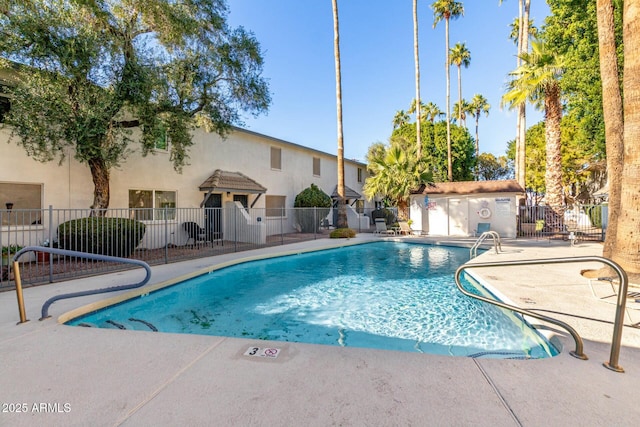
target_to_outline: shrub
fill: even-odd
[[[341,228],[333,230],[330,234],[330,238],[352,238],[356,236],[356,234],[355,230],[348,228]]]
[[[389,226],[398,221],[393,211],[385,208],[377,209],[371,212],[371,220],[372,224],[375,223],[375,218],[384,218],[387,226]]]
[[[602,228],[602,205],[596,205],[594,206],[589,206],[585,208],[586,213],[589,217],[592,225],[598,228]]]
[[[142,239],[145,233],[145,224],[132,219],[120,218],[91,217],[72,220],[58,225],[58,238],[60,247],[69,250],[126,258],[131,255]]]
[[[314,209],[296,209],[296,218],[302,232],[310,233],[318,231],[322,221],[329,213],[332,202],[330,197],[325,193],[315,184],[311,184],[311,186],[307,188],[297,195],[294,202],[294,207],[299,208],[316,208]]]

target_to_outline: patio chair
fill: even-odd
[[[490,223],[478,223],[477,226],[476,230],[474,230],[474,237],[476,237],[480,235],[485,232],[490,231],[491,225]]]
[[[206,231],[195,222],[186,222],[182,224],[184,229],[187,233],[189,237],[185,243],[186,246],[189,242],[189,240],[193,240],[193,247],[200,242],[207,242],[208,240]]]
[[[619,279],[616,277],[601,277],[588,280],[592,295],[600,301],[615,305],[617,304],[619,285]],[[634,323],[628,310],[640,310],[640,292],[636,288],[632,288],[635,290],[627,290],[627,302],[625,308],[627,316],[634,327],[640,327],[640,322]],[[601,297],[596,291],[594,284],[600,284],[604,282],[609,284],[611,288],[611,293]]]
[[[396,235],[395,231],[387,229],[385,219],[383,218],[375,218],[375,223],[376,229],[373,234],[384,235]]]
[[[407,221],[400,221],[398,222],[399,228],[399,234],[402,234],[410,236],[417,234],[415,233],[422,234],[422,230],[418,230],[412,229],[409,225]]]

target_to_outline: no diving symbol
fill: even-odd
[[[255,357],[270,358],[277,358],[280,352],[280,348],[269,348],[249,347],[244,353],[245,356]]]
[[[274,348],[268,348],[264,350],[264,353],[266,357],[277,357],[278,351],[278,349]]]

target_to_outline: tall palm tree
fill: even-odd
[[[414,37],[414,47],[415,69],[416,99],[416,104],[421,105],[420,98],[420,75],[419,60],[418,23],[417,0],[413,0],[413,15]],[[417,107],[416,112],[416,153],[419,159],[421,156],[422,147],[421,138],[421,109]]]
[[[491,107],[487,100],[483,95],[479,94],[475,94],[470,104],[471,111],[475,119],[475,133],[476,137],[475,139],[476,157],[479,158],[479,135],[478,131],[479,125],[479,119],[482,112],[487,116],[489,115],[489,111]]]
[[[393,128],[396,129],[409,122],[410,118],[409,114],[406,111],[402,110],[398,110],[394,116],[393,121]]]
[[[624,51],[623,78],[624,158],[621,185],[620,214],[618,219],[617,236],[611,257],[616,261],[629,273],[640,273],[640,251],[638,251],[638,236],[640,236],[640,201],[637,196],[640,192],[640,177],[637,172],[640,168],[640,102],[640,82],[638,78],[640,74],[640,12],[637,1],[625,1],[623,8],[623,43]]]
[[[337,190],[339,198],[338,205],[337,228],[348,228],[345,194],[344,161],[344,148],[343,131],[342,108],[341,73],[339,38],[339,25],[337,0],[332,0],[334,39],[334,48],[336,87],[337,119],[337,175]]]
[[[532,44],[532,51],[521,56],[522,65],[510,74],[512,78],[508,84],[508,91],[503,97],[503,103],[512,108],[516,108],[528,101],[532,102],[538,109],[543,108],[545,115],[545,135],[546,147],[545,198],[546,204],[560,214],[559,208],[562,204],[562,179],[561,136],[560,125],[562,116],[561,93],[559,81],[563,68],[562,59],[549,50],[544,43],[535,40]]]
[[[469,51],[467,48],[465,43],[458,43],[454,47],[450,49],[450,57],[451,65],[456,65],[458,72],[458,103],[462,105],[462,96],[461,73],[461,69],[463,65],[466,69],[470,64],[471,57]],[[458,111],[458,119],[459,123],[462,123],[462,116],[463,110],[459,108]]]
[[[466,119],[468,113],[472,113],[471,104],[462,98],[461,102],[456,102],[453,107],[453,113],[454,119],[459,126],[466,127]]]
[[[525,139],[526,135],[526,103],[522,103],[518,108],[516,142],[515,169],[516,179],[523,188],[526,188],[526,143]],[[518,0],[519,12],[517,20],[517,27],[512,23],[512,32],[510,36],[513,40],[514,33],[513,31],[517,28],[517,37],[515,41],[517,45],[517,67],[521,66],[521,59],[522,55],[528,52],[528,42],[530,34],[530,22],[529,18],[530,10],[530,0]]]
[[[434,12],[434,29],[440,21],[445,20],[445,49],[446,89],[447,145],[448,177],[448,181],[453,181],[452,166],[451,139],[450,120],[450,70],[449,47],[449,23],[450,19],[454,19],[459,17],[464,14],[464,9],[462,3],[454,0],[436,0],[431,6]]]
[[[432,123],[434,123],[436,118],[440,118],[446,114],[436,105],[432,102],[430,102],[423,106],[424,117]]]
[[[600,64],[602,87],[603,111],[605,130],[607,173],[607,177],[609,189],[608,206],[608,222],[607,231],[603,248],[603,257],[611,258],[613,249],[616,245],[617,225],[620,212],[620,204],[622,175],[624,156],[624,131],[622,98],[620,90],[617,53],[616,54],[615,33],[614,8],[611,0],[597,0],[597,16]]]

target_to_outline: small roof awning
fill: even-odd
[[[235,192],[257,194],[267,192],[266,188],[254,180],[239,172],[235,172],[223,171],[217,168],[212,175],[199,186],[200,191],[206,191],[211,192],[215,191],[224,192]]]
[[[362,197],[361,195],[352,189],[347,186],[345,186],[345,198],[348,199],[361,199]],[[331,196],[331,198],[336,199],[339,197],[337,184]]]

